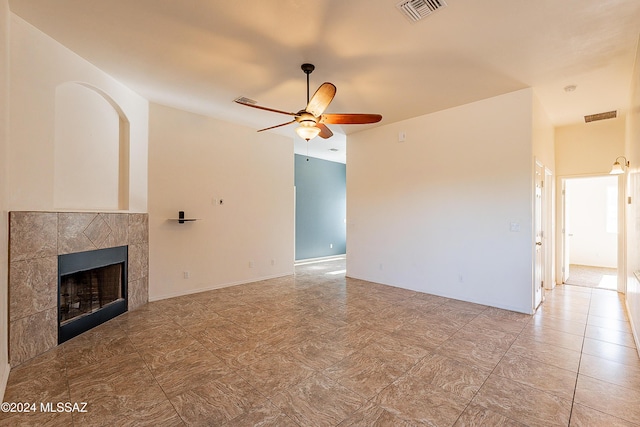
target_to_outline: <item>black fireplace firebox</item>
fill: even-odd
[[[62,343],[127,311],[128,306],[127,295],[127,269],[128,249],[127,245],[111,248],[61,255],[58,258],[58,344]]]

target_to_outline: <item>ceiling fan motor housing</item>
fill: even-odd
[[[296,119],[301,125],[306,126],[314,126],[318,123],[319,118],[310,113],[303,110],[304,111],[302,111],[298,113],[298,117]]]

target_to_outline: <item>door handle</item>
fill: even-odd
[[[542,242],[536,242],[537,247],[538,246],[542,246]]]

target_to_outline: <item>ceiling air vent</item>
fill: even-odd
[[[416,22],[428,16],[437,10],[446,6],[445,0],[404,0],[397,4],[396,5],[397,9],[401,11],[411,22]]]
[[[257,101],[253,100],[243,96],[237,97],[234,101],[238,103],[245,104],[253,105],[257,104]]]
[[[613,111],[606,112],[590,115],[584,116],[585,122],[586,123],[602,120],[616,118],[617,116],[617,111],[615,110]]]

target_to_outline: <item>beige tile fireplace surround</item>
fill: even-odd
[[[128,245],[128,309],[132,310],[148,302],[148,214],[134,213],[90,212],[43,212],[13,211],[9,217],[9,354],[11,366],[16,366],[56,346],[58,341],[57,304],[58,255]]]

